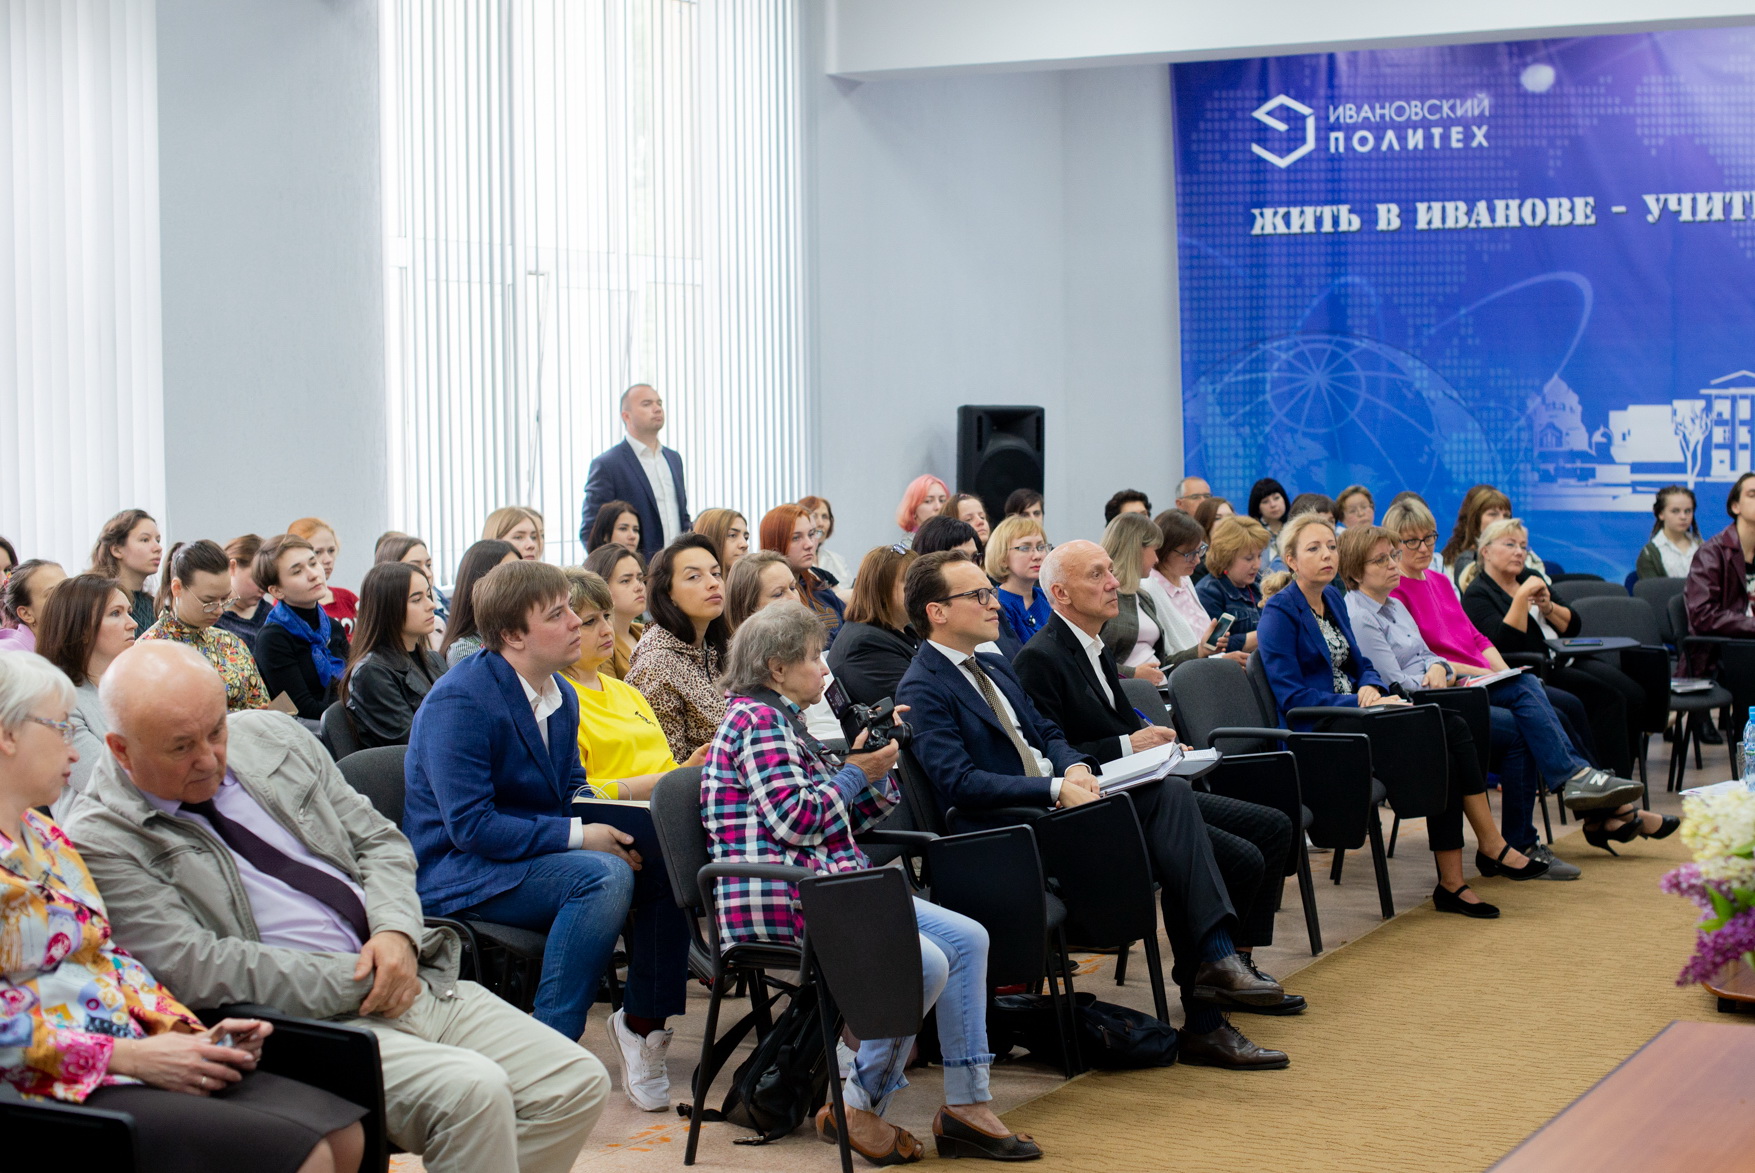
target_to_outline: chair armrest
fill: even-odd
[[[1283,728],[1259,726],[1226,726],[1213,729],[1206,735],[1209,745],[1223,738],[1237,739],[1285,741],[1294,735],[1291,731]]]
[[[809,869],[793,865],[729,861],[711,863],[701,866],[696,878],[705,885],[718,878],[748,878],[793,883],[817,874]]]
[[[1385,713],[1393,712],[1398,706],[1357,707],[1353,706],[1300,706],[1287,711],[1284,715],[1286,722],[1303,721],[1315,724],[1332,722],[1337,720],[1374,719]]]
[[[954,807],[946,811],[946,824],[955,834],[959,831],[984,830],[1002,826],[1029,825],[1046,815],[1050,809],[1046,807],[1004,807],[982,808],[971,814],[966,814]]]
[[[890,829],[877,828],[863,832],[855,836],[856,843],[865,844],[879,844],[918,849],[924,849],[925,845],[940,837],[934,833],[925,831]]]

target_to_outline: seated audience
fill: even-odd
[[[904,574],[916,557],[914,551],[898,551],[891,547],[877,547],[867,553],[860,566],[845,625],[828,655],[829,666],[852,702],[869,705],[894,695],[919,646],[919,639],[909,625],[903,599]]]
[[[973,527],[962,521],[942,514],[927,520],[916,533],[912,548],[918,553],[923,554],[948,549],[960,549],[978,562],[981,556],[981,542]]]
[[[241,639],[216,625],[229,604],[232,564],[224,551],[212,541],[203,540],[188,544],[173,544],[166,575],[160,589],[160,618],[136,637],[141,640],[167,639],[194,647],[214,668],[226,685],[228,711],[269,707],[270,699],[252,654]]]
[[[702,809],[714,860],[785,864],[827,874],[870,867],[853,836],[877,823],[900,799],[898,784],[888,775],[898,755],[894,744],[844,760],[828,751],[804,726],[800,711],[821,701],[824,687],[822,626],[815,616],[797,603],[784,600],[740,626],[731,643],[725,682],[730,698],[725,719],[713,738],[702,776]],[[985,1029],[987,932],[978,922],[915,898],[928,1008],[936,1004],[946,1101],[932,1125],[940,1155],[1020,1160],[1040,1156],[1041,1150],[1026,1136],[1015,1135],[987,1108],[991,1054]],[[849,1145],[878,1165],[919,1161],[924,1148],[912,1134],[882,1120],[891,1098],[907,1082],[903,1075],[913,1039],[862,1039],[844,1086]],[[718,880],[715,902],[719,938],[727,944],[794,943],[805,933],[793,887],[780,882],[735,878]],[[825,1105],[816,1115],[818,1135],[836,1141],[832,1111]]]
[[[1420,558],[1425,567],[1440,576],[1452,587],[1453,592],[1460,598],[1460,592],[1455,590],[1454,580],[1445,565],[1436,542],[1436,519],[1431,524],[1432,537]],[[1435,517],[1428,502],[1418,493],[1406,490],[1397,494],[1391,501],[1390,510],[1406,501],[1412,501],[1428,516]],[[1411,554],[1404,539],[1404,573],[1407,573],[1407,561]],[[1401,530],[1391,525],[1387,511],[1383,524],[1398,534]]]
[[[724,586],[715,548],[705,536],[690,534],[678,538],[654,557],[648,570],[648,603],[651,619],[635,647],[625,680],[645,696],[664,730],[673,757],[682,762],[711,739],[725,713],[725,697],[715,682],[723,666],[729,630],[724,614]]]
[[[824,622],[828,641],[831,646],[844,620],[845,604],[834,588],[836,584],[826,573],[815,567],[815,553],[820,532],[814,528],[809,511],[798,504],[784,504],[773,509],[763,518],[760,528],[761,549],[782,553],[793,569],[800,602],[815,612]]]
[[[831,504],[827,499],[819,496],[808,495],[799,499],[798,504],[809,512],[812,525],[820,534],[815,553],[814,567],[826,572],[834,580],[836,593],[845,602],[851,599],[852,572],[845,560],[837,552],[828,550],[826,544],[834,532],[835,520]],[[725,572],[729,578],[732,567],[725,563]]]
[[[1163,639],[1165,619],[1161,622],[1155,597],[1142,590],[1145,568],[1156,564],[1163,534],[1146,514],[1118,515],[1103,533],[1101,547],[1112,567],[1119,584],[1117,613],[1102,624],[1101,638],[1104,649],[1114,660],[1121,676],[1147,680],[1156,685],[1163,684],[1172,658]],[[1191,642],[1179,655],[1182,660],[1198,657],[1198,646]]]
[[[1442,560],[1460,593],[1468,586],[1471,576],[1465,570],[1475,559],[1482,532],[1490,524],[1513,517],[1511,500],[1493,485],[1479,484],[1471,488],[1465,496],[1451,537],[1442,553]],[[1531,550],[1526,555],[1526,566],[1546,578],[1545,565]]]
[[[1361,652],[1347,617],[1343,594],[1333,583],[1337,568],[1337,545],[1332,523],[1315,511],[1291,517],[1282,532],[1282,552],[1294,582],[1270,598],[1263,608],[1258,653],[1281,714],[1302,706],[1357,707],[1407,704],[1406,699],[1387,692],[1385,683]],[[1432,897],[1437,910],[1477,918],[1497,918],[1499,909],[1481,900],[1464,881],[1462,869],[1463,821],[1465,814],[1479,842],[1478,865],[1487,860],[1482,872],[1503,874],[1514,880],[1533,879],[1547,872],[1547,864],[1531,860],[1505,842],[1493,822],[1480,763],[1467,722],[1457,713],[1443,712],[1448,769],[1447,805],[1426,819],[1439,880]],[[1397,736],[1393,731],[1371,736]]]
[[[995,588],[964,554],[950,551],[922,556],[908,571],[904,590],[910,619],[926,638],[896,695],[915,731],[911,749],[931,782],[941,814],[954,806],[963,821],[980,826],[994,808],[1075,806],[1097,798],[1096,760],[1072,747],[1055,724],[1039,715],[1010,666],[999,657],[975,651],[997,631]],[[1163,914],[1173,953],[1172,981],[1181,988],[1188,1023],[1179,1040],[1182,1062],[1236,1068],[1276,1068],[1288,1065],[1286,1054],[1257,1047],[1223,1017],[1219,1007],[1241,1003],[1272,1007],[1284,1004],[1281,984],[1251,969],[1235,952],[1233,933],[1240,928],[1190,787],[1159,784],[1132,789],[1154,875],[1161,888]]]
[[[1043,502],[1043,494],[1034,490],[1020,488],[1013,491],[1006,499],[1004,510],[1004,517],[1025,516],[1040,526],[1044,523]]]
[[[1124,489],[1115,493],[1106,503],[1104,509],[1105,526],[1114,521],[1119,514],[1125,512],[1134,512],[1150,517],[1151,511],[1149,498],[1144,492],[1132,489]]]
[[[1257,582],[1261,569],[1264,552],[1272,542],[1265,525],[1248,518],[1234,516],[1217,522],[1208,541],[1206,564],[1209,574],[1195,585],[1196,594],[1210,619],[1216,620],[1226,613],[1234,617],[1228,635],[1230,648],[1246,652],[1255,650],[1255,634],[1263,601]]]
[[[1021,642],[1027,642],[1049,619],[1052,610],[1038,582],[1040,568],[1050,549],[1040,522],[1025,515],[1010,515],[995,528],[983,559],[985,570],[999,589],[998,596],[1006,623]]]
[[[647,800],[658,779],[678,765],[650,706],[639,692],[620,679],[604,673],[615,650],[612,594],[601,576],[582,568],[563,568],[569,587],[569,605],[581,622],[579,659],[560,673],[577,694],[579,705],[578,741],[580,760],[591,794],[610,800]],[[703,746],[684,765],[701,766],[706,751]]]
[[[491,512],[484,523],[482,539],[504,541],[511,545],[522,560],[540,560],[545,544],[545,528],[542,516],[534,510],[521,506],[505,506]]]
[[[397,531],[389,531],[380,537],[374,549],[374,564],[406,563],[415,567],[427,578],[434,607],[436,622],[431,646],[437,648],[449,619],[450,600],[439,588],[430,551],[426,543],[418,537]]]
[[[99,684],[117,657],[134,645],[137,630],[128,598],[115,581],[91,573],[70,577],[57,587],[44,606],[38,634],[38,653],[61,670],[75,687],[75,698],[70,717],[73,743],[79,754],[68,776],[69,795],[55,805],[55,817],[62,818],[73,793],[83,790],[104,756],[104,745],[108,727],[107,715],[99,700]]]
[[[1210,484],[1204,479],[1198,476],[1185,476],[1179,483],[1174,506],[1180,511],[1192,515],[1199,505],[1212,496]]]
[[[334,586],[333,581],[339,549],[338,539],[332,527],[320,518],[308,517],[299,519],[289,525],[286,532],[309,542],[315,554],[323,575],[324,589],[319,601],[322,608],[340,627],[346,638],[351,638],[358,611],[358,595],[350,590]]]
[[[907,487],[899,504],[896,519],[898,527],[905,532],[899,544],[909,547],[916,531],[927,519],[939,513],[948,501],[950,494],[943,481],[929,474],[914,478]]]
[[[223,548],[228,560],[230,581],[230,601],[217,620],[217,626],[241,639],[254,656],[256,638],[273,604],[253,577],[253,561],[263,541],[257,534],[246,534],[233,539]]]
[[[163,550],[160,532],[153,518],[142,509],[126,509],[109,519],[101,531],[92,551],[89,574],[116,581],[130,601],[130,612],[139,630],[144,630],[154,622],[156,611],[154,596],[144,588],[146,581],[159,571]]]
[[[252,570],[259,586],[276,600],[258,635],[255,658],[264,684],[271,699],[286,695],[302,719],[318,721],[324,709],[336,699],[336,691],[348,655],[348,640],[341,624],[318,604],[324,593],[324,574],[310,541],[287,533],[267,540],[258,551]],[[351,605],[357,614],[357,596]]]
[[[1285,521],[1291,497],[1280,482],[1272,478],[1262,478],[1255,482],[1248,497],[1247,515],[1265,528],[1269,538],[1265,551],[1265,560],[1270,563],[1279,557],[1279,535]]]
[[[4,586],[0,588],[0,651],[36,651],[36,629],[48,596],[67,576],[59,563],[39,559],[31,559],[13,566]]]
[[[1226,498],[1213,496],[1203,500],[1192,512],[1193,519],[1199,523],[1204,534],[1210,536],[1213,526],[1222,518],[1235,515],[1235,510]]]
[[[1334,501],[1325,495],[1318,493],[1303,493],[1294,499],[1288,511],[1288,520],[1305,513],[1313,513],[1329,522],[1331,526],[1335,524],[1338,510]]]
[[[106,755],[64,824],[101,890],[117,942],[192,1004],[262,1003],[289,1014],[362,1026],[378,1036],[388,1138],[436,1173],[472,1173],[492,1169],[565,1173],[602,1110],[610,1080],[593,1055],[472,982],[457,980],[461,943],[448,928],[425,928],[409,841],[348,784],[318,739],[281,713],[256,711],[226,715],[222,685],[208,664],[190,649],[159,641],[131,649],[105,676],[101,698],[110,721]]]
[[[647,599],[644,559],[637,553],[617,548],[604,548],[594,552],[586,559],[585,568],[603,579],[612,594],[612,627],[615,637],[613,658],[602,666],[601,671],[619,680],[625,680],[633,651],[647,626],[639,619],[646,613]]]
[[[1355,484],[1347,486],[1334,500],[1339,513],[1336,520],[1343,529],[1358,526],[1370,526],[1375,524],[1375,501],[1370,491],[1365,485]]]
[[[965,522],[975,531],[978,541],[984,549],[991,530],[984,502],[978,495],[966,492],[959,492],[948,500],[941,515]]]
[[[703,511],[694,521],[693,532],[706,536],[714,543],[726,573],[749,551],[750,526],[742,514],[730,509],[714,508]]]
[[[569,606],[568,580],[557,567],[519,562],[492,570],[475,589],[476,617],[484,648],[441,678],[415,717],[407,759],[408,782],[404,823],[419,864],[418,884],[424,909],[435,915],[463,914],[548,933],[533,1015],[571,1041],[578,1039],[631,909],[624,1007],[609,1016],[609,1032],[623,1054],[624,1090],[635,1106],[651,1112],[670,1108],[665,1057],[672,1036],[664,1020],[685,1010],[688,935],[654,839],[635,848],[636,837],[611,825],[575,818],[572,799],[588,789],[578,745],[579,705],[576,690],[561,685],[556,675],[579,660],[581,621]]]
[[[1574,749],[1537,676],[1523,673],[1486,686],[1491,703],[1492,752],[1502,791],[1501,831],[1507,843],[1519,853],[1549,865],[1544,879],[1577,879],[1580,869],[1554,856],[1536,832],[1532,816],[1542,780],[1588,821],[1604,821],[1601,812],[1638,793],[1638,786],[1599,774]],[[1402,577],[1400,565],[1407,558],[1393,531],[1375,526],[1353,526],[1339,539],[1339,576],[1348,589],[1346,610],[1365,660],[1389,684],[1408,692],[1465,685],[1486,670],[1474,664],[1448,662],[1431,650],[1406,606],[1392,595]],[[1596,802],[1595,810],[1583,810],[1585,802]]]
[[[64,676],[39,656],[25,653],[0,658],[0,935],[8,944],[0,1000],[6,1008],[0,1040],[0,1084],[28,1097],[126,1113],[133,1119],[135,1169],[157,1172],[274,1170],[358,1170],[365,1142],[358,1122],[366,1110],[311,1086],[255,1070],[271,1024],[251,1018],[223,1018],[215,1029],[231,1041],[224,1044],[136,959],[115,946],[104,899],[67,834],[39,810],[60,799],[64,773],[77,755],[68,732],[74,691]],[[8,1145],[20,1169],[41,1165],[19,1136]]]
[[[436,609],[427,575],[413,564],[398,561],[375,564],[363,580],[358,625],[337,693],[362,748],[407,744],[415,714],[447,667],[445,659],[432,649],[430,640],[436,623]]]
[[[485,539],[470,545],[461,559],[452,597],[452,615],[439,649],[449,666],[454,666],[481,648],[481,640],[476,629],[472,593],[475,584],[492,569],[504,563],[521,560],[518,551],[510,543],[493,539]]]
[[[1697,550],[1687,575],[1684,590],[1689,628],[1692,634],[1755,638],[1755,618],[1751,616],[1750,567],[1755,565],[1755,473],[1743,473],[1728,492],[1726,510],[1732,522]],[[1710,648],[1695,648],[1685,655],[1685,673],[1698,676],[1709,673],[1716,657]]]
[[[1043,581],[1057,615],[1021,652],[1013,667],[1041,716],[1059,726],[1076,750],[1104,764],[1175,740],[1175,730],[1148,723],[1129,702],[1121,685],[1116,663],[1101,634],[1116,615],[1123,580],[1117,576],[1107,550],[1084,540],[1059,545],[1044,564]],[[1247,965],[1253,948],[1272,944],[1274,921],[1286,875],[1292,862],[1293,826],[1285,814],[1271,808],[1198,791],[1194,795],[1239,923],[1232,942]],[[1303,998],[1287,994],[1285,1003],[1268,1009],[1274,1014],[1302,1011]]]
[[[1649,541],[1637,556],[1635,569],[1638,579],[1670,577],[1686,579],[1695,554],[1704,543],[1695,520],[1696,498],[1692,490],[1683,485],[1669,485],[1658,490],[1653,505],[1654,520]]]
[[[753,614],[780,601],[800,602],[796,580],[784,555],[776,551],[762,550],[750,555],[739,565],[748,569],[734,569],[726,581],[726,612],[729,628],[732,634]],[[804,712],[804,722],[813,735],[828,741],[841,739],[844,731],[826,699],[808,708]],[[923,535],[931,525],[946,519],[934,517],[921,529]],[[833,678],[831,672],[825,679],[825,690]]]
[[[588,553],[608,544],[614,543],[634,552],[639,552],[641,531],[638,514],[633,505],[625,501],[613,500],[601,506],[586,539],[586,548]]]
[[[1240,663],[1247,663],[1247,653],[1228,651],[1230,636],[1210,642],[1219,620],[1208,615],[1195,590],[1195,572],[1206,573],[1202,564],[1208,549],[1205,532],[1194,518],[1178,509],[1161,512],[1154,520],[1163,538],[1158,554],[1158,561],[1148,574],[1144,587],[1163,603],[1158,613],[1165,618],[1165,646],[1174,658],[1192,644],[1200,658],[1220,653]]]

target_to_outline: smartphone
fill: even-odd
[[[825,690],[823,698],[832,713],[839,719],[846,711],[852,702],[839,680],[832,679]]]
[[[1567,647],[1578,647],[1601,646],[1603,642],[1600,638],[1573,638],[1563,641]]]
[[[1217,624],[1209,638],[1209,642],[1215,645],[1228,634],[1235,621],[1235,616],[1230,613],[1223,613],[1218,618]]]

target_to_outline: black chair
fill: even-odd
[[[1551,592],[1556,600],[1568,606],[1579,600],[1598,597],[1621,598],[1630,597],[1622,584],[1605,582],[1593,576],[1567,576],[1553,583]]]
[[[1729,749],[1733,776],[1740,776],[1740,753],[1741,737],[1749,707],[1755,703],[1755,640],[1724,636],[1693,634],[1682,595],[1678,592],[1668,600],[1668,613],[1684,665],[1691,650],[1706,649],[1711,653],[1713,665],[1709,674],[1729,695],[1729,701],[1719,714],[1726,719],[1726,742]],[[1688,744],[1692,744],[1696,768],[1703,768],[1702,742],[1699,733],[1701,723],[1693,717],[1679,730],[1672,752],[1671,788],[1680,790],[1685,771]]]
[[[805,927],[801,981],[817,979],[824,1054],[831,1076],[828,1081],[843,1173],[852,1173],[853,1167],[841,1082],[837,1077],[837,1043],[842,1022],[858,1039],[891,1039],[917,1035],[923,1015],[922,966],[918,927],[907,883],[896,869],[877,868],[851,872],[814,875],[797,883]]]
[[[1173,723],[1169,711],[1157,686],[1146,680],[1138,678],[1121,678],[1121,687],[1127,702],[1153,724],[1169,728]]]
[[[1679,636],[1671,621],[1669,600],[1682,594],[1686,580],[1681,578],[1659,577],[1638,580],[1633,584],[1631,594],[1644,600],[1651,606],[1656,617],[1663,642],[1672,649],[1677,648]]]
[[[320,719],[320,738],[337,761],[363,749],[344,704],[340,701],[335,701],[324,710]]]
[[[45,1163],[31,1158],[53,1153],[74,1154],[82,1167],[132,1173],[135,1168],[136,1132],[132,1115],[53,1101],[26,1100],[9,1085],[0,1082],[0,1136],[4,1136],[6,1148],[23,1167],[40,1167]]]
[[[1602,576],[1589,573],[1572,573],[1566,572],[1555,563],[1546,563],[1547,577],[1550,583],[1575,582],[1604,582]]]
[[[1212,747],[1215,732],[1230,730],[1221,735],[1228,748],[1217,769],[1197,783],[1215,794],[1272,807],[1287,815],[1295,830],[1292,858],[1284,863],[1285,872],[1297,875],[1311,952],[1318,955],[1323,948],[1306,838],[1317,818],[1303,795],[1298,755],[1278,747],[1279,736],[1252,735],[1249,727],[1268,727],[1243,669],[1234,662],[1215,657],[1185,662],[1169,675],[1172,700],[1178,717],[1178,738],[1198,748]],[[1359,821],[1366,818],[1367,791],[1357,795]],[[1302,747],[1304,737],[1275,728],[1273,734],[1285,733]],[[1318,741],[1318,747],[1327,750],[1329,743]],[[1327,806],[1319,795],[1316,804]]]

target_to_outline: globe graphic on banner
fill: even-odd
[[[1189,466],[1229,492],[1240,492],[1260,475],[1271,475],[1289,486],[1394,485],[1448,500],[1459,496],[1473,483],[1500,480],[1499,464],[1484,432],[1443,377],[1414,355],[1368,337],[1316,333],[1283,336],[1244,348],[1205,374],[1185,399]]]

